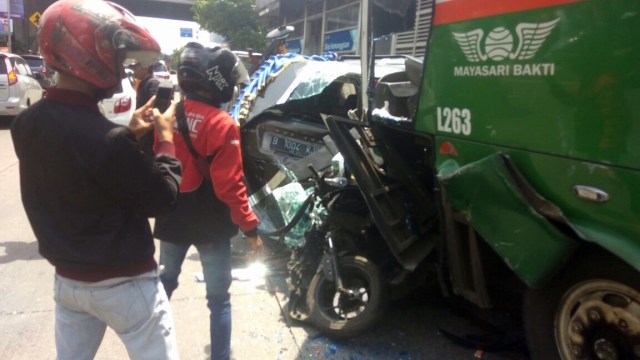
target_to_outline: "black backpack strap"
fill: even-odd
[[[180,101],[176,106],[175,112],[176,116],[176,120],[178,125],[178,129],[186,145],[190,152],[196,159],[196,164],[202,176],[207,180],[211,180],[209,169],[209,162],[196,151],[191,140],[190,131],[189,131],[185,113],[183,101]]]

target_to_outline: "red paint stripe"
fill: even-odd
[[[435,15],[433,24],[436,25],[478,18],[514,12],[524,11],[538,8],[561,5],[581,1],[583,0],[451,0],[436,4]]]

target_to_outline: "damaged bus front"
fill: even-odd
[[[496,276],[495,268],[504,265],[522,286],[524,328],[531,355],[534,359],[640,359],[640,204],[636,190],[640,188],[640,5],[637,1],[563,0],[487,1],[453,0],[434,2],[431,32],[427,47],[414,130],[433,142],[426,149],[436,175],[442,207],[441,215],[446,263],[453,292],[484,308],[496,303],[492,289],[510,286],[505,276]]]

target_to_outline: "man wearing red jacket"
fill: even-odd
[[[175,130],[176,155],[183,163],[184,173],[178,200],[172,212],[156,220],[155,235],[161,242],[160,262],[164,267],[161,279],[169,297],[177,287],[181,266],[189,247],[194,244],[200,254],[210,315],[211,359],[230,359],[231,309],[229,289],[231,282],[231,253],[230,238],[237,233],[237,227],[241,228],[252,251],[256,251],[262,244],[257,234],[258,219],[249,207],[243,172],[239,130],[234,120],[220,106],[231,99],[243,68],[237,57],[227,49],[219,48],[209,49],[197,43],[188,43],[181,54],[178,76],[179,84],[186,97],[183,103],[184,114],[193,152],[179,131]]]

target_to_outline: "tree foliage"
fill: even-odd
[[[260,22],[257,14],[255,10],[255,0],[197,0],[193,7],[194,17],[195,21],[203,28],[207,30],[224,36],[232,49],[241,49],[252,48],[258,50],[264,49],[266,45],[266,41],[264,27]]]
[[[186,46],[181,46],[181,47],[174,49],[173,52],[170,57],[171,57],[171,60],[172,68],[177,69],[179,64],[180,56],[185,47]]]

